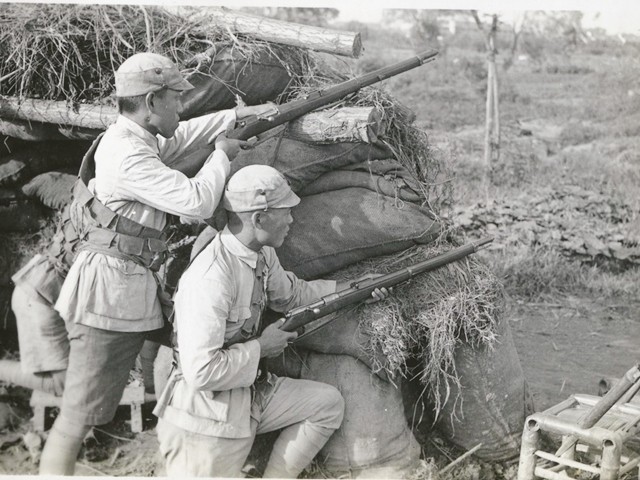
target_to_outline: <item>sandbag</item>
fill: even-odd
[[[289,72],[275,54],[280,48],[256,50],[249,59],[231,47],[221,47],[206,70],[196,72],[188,77],[189,81],[195,88],[184,93],[183,98],[184,110],[182,114],[183,119],[191,118],[208,112],[236,107],[236,94],[240,96],[247,105],[255,105],[277,100],[278,95],[282,94],[291,81],[291,76]]]
[[[429,210],[408,202],[398,203],[393,199],[362,188],[348,188],[327,193],[303,197],[299,205],[292,210],[294,221],[284,243],[277,251],[281,263],[286,270],[292,271],[301,278],[308,279],[319,277],[366,258],[398,252],[416,244],[429,243],[437,237],[441,228]]]
[[[43,204],[51,209],[60,210],[71,201],[72,189],[78,176],[65,173],[52,171],[44,173],[36,176],[23,186],[21,190],[26,195],[34,198],[38,200]]]
[[[420,193],[420,186],[415,177],[409,170],[397,160],[393,158],[385,158],[387,159],[372,160],[352,165],[345,167],[346,170],[367,172],[372,174],[401,179],[406,183],[408,188]]]
[[[497,332],[498,337],[492,349],[484,345],[478,346],[462,343],[456,347],[455,365],[462,389],[450,382],[450,392],[440,392],[443,405],[436,427],[446,439],[467,451],[480,443],[484,445],[474,454],[479,458],[491,461],[504,461],[517,457],[519,453],[522,430],[526,416],[533,413],[533,405],[515,347],[507,319],[503,317],[498,321]],[[449,398],[444,403],[447,393]]]
[[[393,177],[374,174],[362,171],[336,170],[324,174],[317,179],[312,183],[303,188],[299,193],[300,196],[306,196],[353,187],[360,187],[389,197],[420,204],[422,200],[421,196],[415,191],[411,189],[402,179]]]
[[[374,376],[364,364],[347,355],[327,355],[309,352],[302,364],[300,378],[323,382],[334,386],[339,389],[345,401],[345,415],[341,426],[332,436],[320,452],[321,466],[336,476],[347,473],[352,477],[381,478],[399,478],[409,473],[416,467],[420,457],[420,448],[406,422],[401,391],[390,383],[385,382]]]
[[[283,137],[274,137],[251,149],[241,151],[231,165],[231,175],[244,166],[255,164],[262,164],[271,165],[285,175],[290,184],[295,193],[325,173],[361,162],[389,157],[390,153],[385,146],[378,144],[350,143],[342,143],[315,145]]]
[[[368,310],[366,305],[362,304],[354,307],[348,307],[310,323],[306,327],[305,333],[298,337],[294,343],[296,349],[301,348],[319,353],[330,354],[348,355],[363,362],[368,368],[384,381],[389,381],[387,370],[378,366],[387,366],[386,356],[379,348],[372,351],[370,335],[361,327],[361,323]]]
[[[26,197],[20,192],[8,190],[0,190],[0,231],[5,232],[30,232],[38,230],[43,227],[46,222],[46,214],[40,206],[35,202]]]
[[[64,167],[74,167],[79,168],[82,158],[89,146],[87,142],[58,141],[60,142],[38,142],[29,147],[5,156],[0,159],[0,186],[4,187],[21,184],[41,173]]]

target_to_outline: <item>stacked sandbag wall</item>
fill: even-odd
[[[399,386],[372,375],[371,371],[365,364],[349,355],[324,354],[297,348],[269,361],[269,369],[278,375],[317,381],[335,386],[341,393],[345,401],[345,415],[341,426],[332,436],[319,454],[318,464],[322,471],[331,473],[333,478],[400,478],[408,476],[418,467],[421,449],[405,418],[402,391]]]
[[[460,384],[453,383],[439,392],[443,406],[436,426],[445,438],[464,450],[469,450],[479,444],[483,444],[475,455],[483,459],[493,461],[504,461],[516,458],[519,454],[521,436],[525,418],[534,411],[532,400],[515,347],[507,318],[503,316],[499,319],[496,331],[497,339],[492,345],[473,345],[466,341],[460,341],[456,348],[455,357],[455,366]]]

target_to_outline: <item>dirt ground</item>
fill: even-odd
[[[640,316],[639,303],[604,304],[593,298],[569,297],[558,303],[517,304],[512,306],[511,324],[516,345],[525,375],[532,388],[536,410],[545,409],[565,399],[572,393],[598,394],[598,381],[604,377],[620,377],[640,359]]]

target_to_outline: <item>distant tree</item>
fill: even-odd
[[[577,11],[535,11],[527,13],[526,21],[522,30],[536,37],[563,42],[567,46],[574,47],[580,44],[589,42],[589,38],[585,32],[582,24],[584,13]]]
[[[369,39],[369,26],[365,23],[355,20],[351,20],[344,25],[344,28],[348,31],[355,32],[359,32],[363,41]]]
[[[410,33],[411,38],[416,42],[433,44],[439,42],[439,37],[443,37],[440,26],[441,19],[457,14],[455,10],[409,9],[384,9],[385,18],[392,20],[401,20],[409,23],[411,28]]]
[[[246,7],[241,9],[242,11],[280,20],[297,23],[322,27],[326,27],[330,20],[337,18],[339,14],[339,10],[334,8],[318,8],[296,7]]]
[[[527,17],[528,12],[525,11],[516,17],[514,21],[511,26],[512,30],[512,39],[509,54],[505,60],[503,66],[505,70],[509,69],[513,64],[516,55],[518,50],[519,42],[520,37],[524,30],[527,21],[528,15]]]

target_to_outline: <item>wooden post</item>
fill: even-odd
[[[484,149],[484,159],[488,174],[490,176],[495,165],[499,159],[500,151],[500,131],[499,108],[499,96],[496,63],[496,59],[497,51],[495,45],[495,39],[498,28],[498,15],[493,14],[491,26],[486,32],[476,10],[471,12],[478,27],[485,36],[485,44],[487,51],[488,76],[487,80],[486,121]]]
[[[211,8],[210,16],[215,23],[236,33],[249,35],[265,41],[309,49],[339,55],[358,58],[362,50],[361,38],[359,33],[340,31],[282,21],[234,11],[224,7]]]

